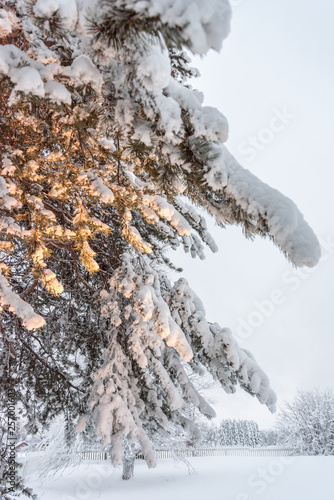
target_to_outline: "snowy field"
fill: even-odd
[[[320,457],[213,457],[188,459],[192,469],[190,474],[186,464],[168,459],[160,460],[156,469],[148,470],[145,462],[137,461],[135,469],[135,477],[129,481],[122,481],[120,469],[113,470],[105,463],[92,463],[82,464],[76,468],[66,470],[58,478],[46,481],[40,484],[36,477],[31,477],[28,483],[38,493],[41,500],[128,500],[140,500],[204,500],[209,499],[216,500],[334,500],[334,457]]]

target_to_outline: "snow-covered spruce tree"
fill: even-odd
[[[280,442],[286,445],[291,446],[295,449],[297,454],[304,455],[334,455],[334,391],[331,389],[322,390],[318,389],[314,389],[306,391],[299,390],[291,402],[286,402],[283,408],[278,415],[276,424],[276,428]]]
[[[203,105],[203,95],[187,85],[187,78],[196,74],[183,50],[203,55],[211,48],[219,50],[228,31],[231,11],[227,0],[182,0],[178,2],[153,0],[0,0],[1,167],[0,186],[1,259],[0,293],[2,309],[1,330],[2,393],[13,386],[33,430],[63,412],[70,432],[80,415],[79,429],[94,425],[104,445],[109,445],[113,464],[121,463],[124,442],[139,442],[149,466],[156,464],[150,436],[171,423],[196,432],[189,408],[195,407],[208,416],[215,414],[191,382],[185,364],[196,373],[210,372],[228,393],[234,392],[237,384],[274,411],[276,401],[267,377],[250,354],[239,348],[230,330],[208,322],[203,305],[184,278],[171,284],[165,270],[173,266],[165,252],[180,245],[193,256],[203,258],[203,243],[216,252],[217,248],[195,206],[207,210],[221,227],[238,223],[247,237],[268,236],[296,266],[315,266],[320,254],[318,242],[294,203],[242,168],[224,146],[229,131],[226,119],[218,110]]]
[[[246,420],[247,438],[247,446],[256,447],[260,446],[261,444],[261,439],[260,432],[258,424],[254,421],[248,420],[247,422]]]
[[[220,422],[218,429],[215,425],[208,428],[204,438],[206,445],[210,446],[223,447],[237,446],[242,447],[255,447],[260,445],[260,438],[258,425],[256,422],[249,420],[234,420],[226,419]]]

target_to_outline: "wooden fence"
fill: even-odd
[[[233,447],[227,447],[225,448],[191,448],[172,450],[164,449],[156,450],[156,456],[158,459],[167,458],[171,458],[178,456],[182,458],[193,457],[223,456],[288,456],[293,454],[295,450],[288,448],[279,448],[275,447],[257,448]],[[142,454],[138,454],[136,458],[141,459],[144,458]]]
[[[288,456],[294,454],[294,450],[290,448],[267,447],[265,448],[225,447],[227,448],[188,448],[172,450],[166,449],[159,449],[155,450],[157,459],[169,459],[178,457],[183,458],[199,457],[232,456],[248,456],[253,457],[268,456]],[[45,457],[42,451],[23,454],[19,453],[18,461],[23,465],[19,472],[22,477],[26,477],[42,469],[45,464]],[[71,455],[71,462],[77,464],[81,462],[98,462],[110,460],[109,455],[106,451],[94,450],[87,450]],[[144,459],[143,454],[137,453],[137,459]],[[64,464],[67,461],[68,455],[64,456]]]

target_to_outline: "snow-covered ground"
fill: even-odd
[[[204,500],[208,499],[227,500],[334,500],[334,457],[321,457],[213,457],[188,459],[192,469],[191,474],[186,464],[168,459],[160,460],[156,469],[148,470],[145,462],[137,461],[135,469],[135,477],[129,481],[122,481],[120,468],[115,470],[105,463],[85,463],[73,469],[68,469],[55,479],[46,481],[41,484],[36,477],[31,477],[28,483],[38,493],[41,500],[130,500],[149,500],[153,499],[164,500]]]

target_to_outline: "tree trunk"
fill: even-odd
[[[130,456],[132,457],[124,457],[123,460],[123,471],[122,478],[123,480],[127,480],[134,476],[134,470],[135,456]]]

